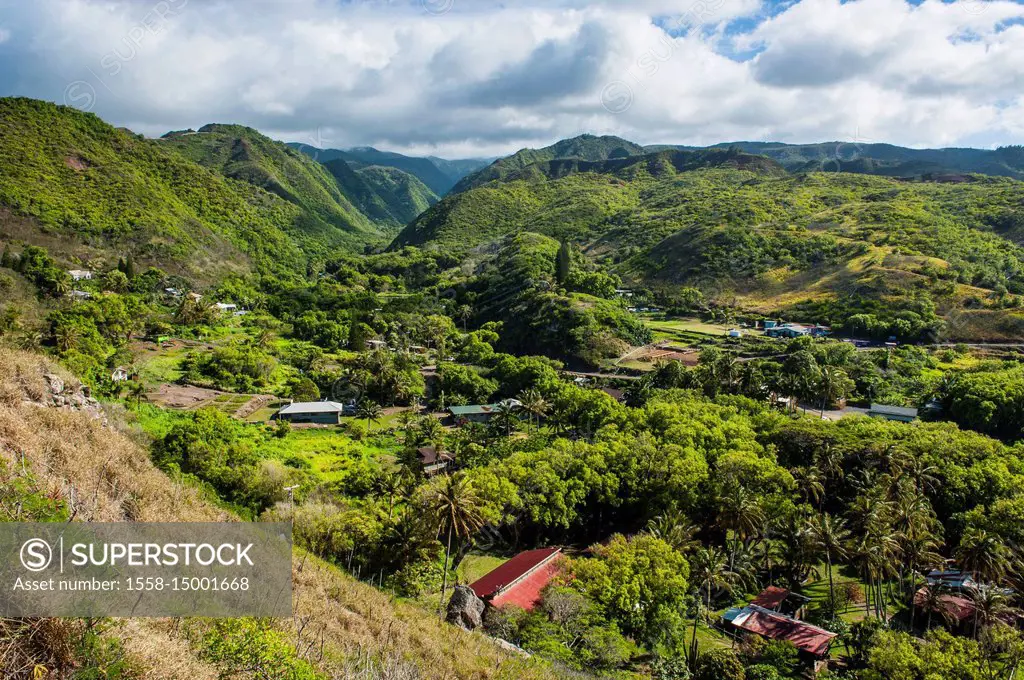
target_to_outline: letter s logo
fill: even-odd
[[[42,539],[34,538],[25,542],[22,547],[20,553],[20,557],[23,567],[32,572],[39,572],[47,568],[52,560],[52,550],[49,544]]]

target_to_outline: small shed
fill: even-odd
[[[433,475],[447,468],[453,461],[452,456],[446,452],[438,451],[436,447],[432,446],[425,446],[417,449],[417,457],[424,473],[429,476]]]
[[[114,382],[123,382],[129,380],[130,376],[130,371],[126,368],[128,367],[120,366],[113,371],[111,375],[111,380]]]
[[[93,272],[89,270],[72,269],[68,272],[71,277],[73,281],[90,280],[93,278]]]

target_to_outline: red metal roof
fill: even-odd
[[[545,548],[520,553],[469,586],[481,599],[490,600],[492,605],[514,604],[528,610],[532,608],[539,599],[541,590],[548,584],[558,570],[555,558],[560,551],[560,548]]]
[[[938,597],[947,613],[955,618],[959,622],[961,623],[974,616],[975,606],[973,602],[970,598],[958,595],[950,594],[945,594]],[[914,602],[917,607],[923,608],[926,603],[928,591],[928,587],[923,587],[915,593]]]
[[[799,649],[818,657],[825,656],[832,640],[837,634],[771,611],[751,606],[748,611],[735,618],[732,623],[739,628],[774,640],[778,639],[787,640],[792,643]]]
[[[776,610],[785,601],[789,595],[791,591],[775,586],[771,586],[766,589],[753,600],[750,604],[762,607],[766,609]]]

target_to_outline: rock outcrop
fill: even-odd
[[[448,605],[446,619],[448,623],[459,626],[467,630],[474,630],[482,626],[485,603],[467,586],[456,586]]]

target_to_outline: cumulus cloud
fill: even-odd
[[[928,0],[916,5],[900,0],[805,0],[783,5],[752,0],[524,0],[514,3],[479,0],[43,0],[30,3],[0,0],[0,10],[13,37],[0,48],[0,94],[34,96],[90,109],[110,121],[149,134],[211,122],[241,122],[285,139],[330,146],[371,145],[413,152],[454,155],[499,154],[585,132],[617,134],[640,142],[707,143],[739,139],[798,141],[854,139],[917,145],[949,145],[971,141],[1019,143],[1024,136],[1024,5],[1006,0]]]

